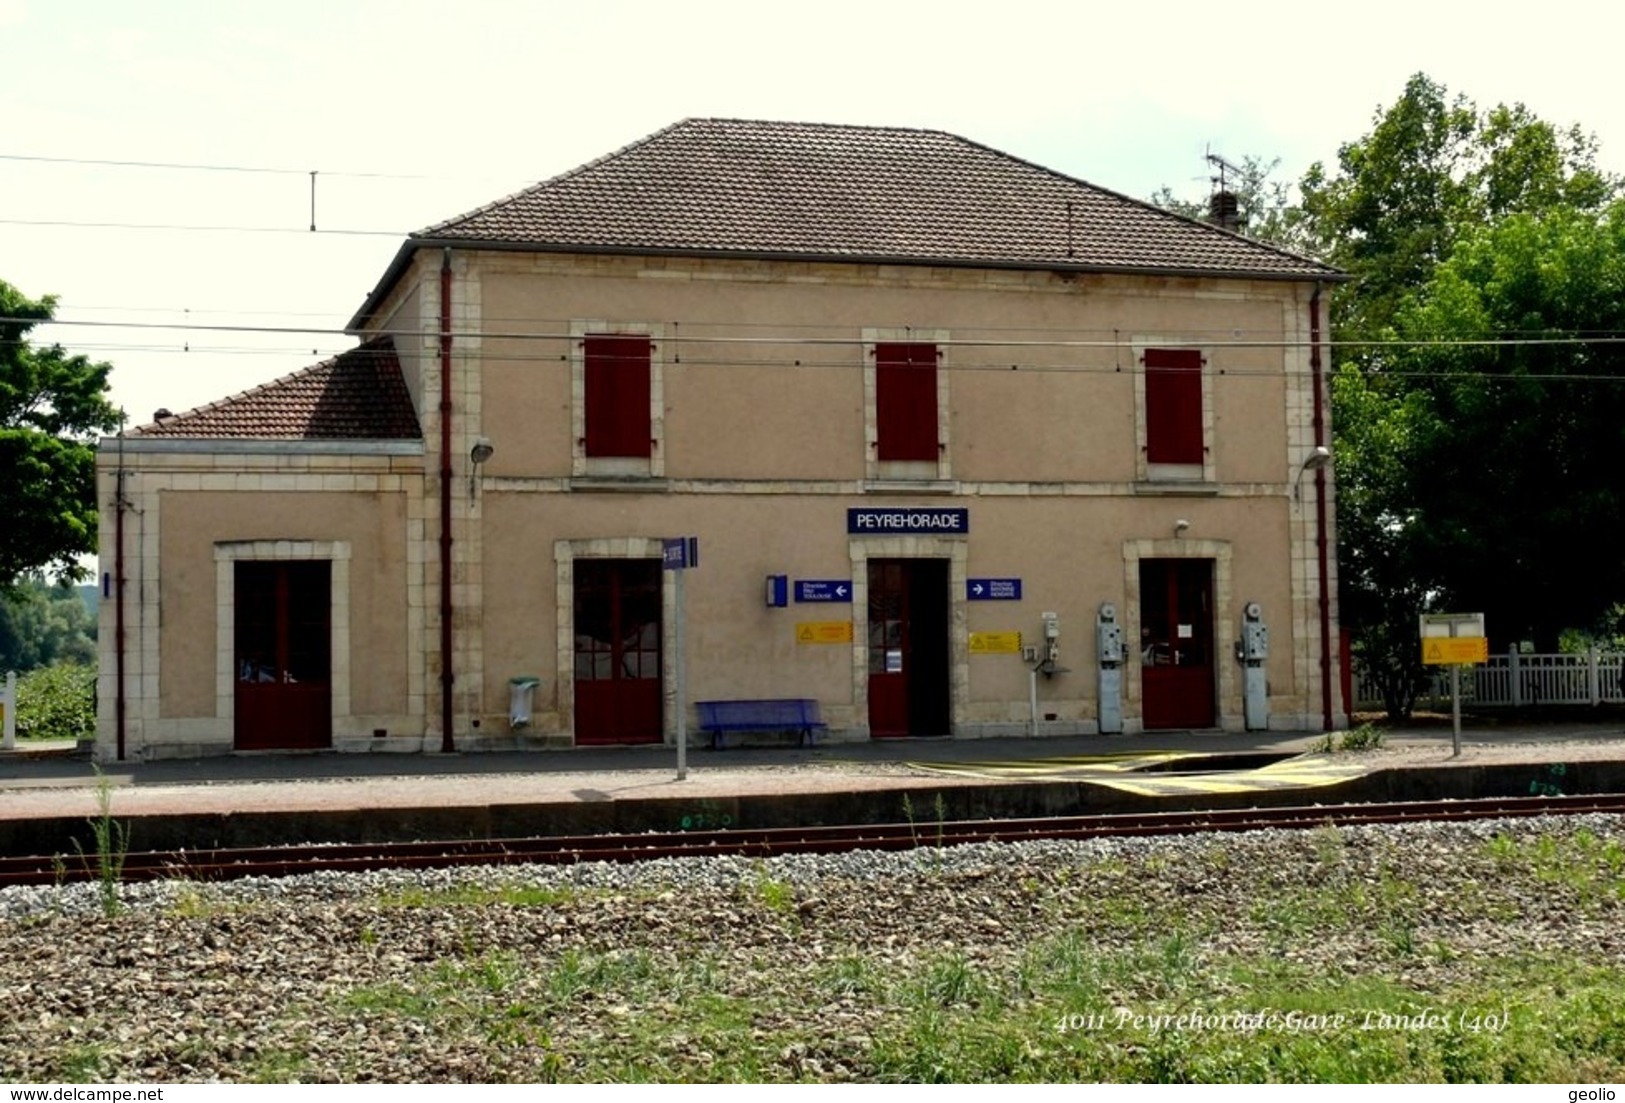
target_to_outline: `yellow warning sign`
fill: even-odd
[[[1008,631],[1004,632],[972,632],[969,636],[969,651],[973,654],[1020,654],[1022,637],[1020,631]]]
[[[1488,658],[1487,637],[1434,637],[1425,637],[1422,642],[1422,658],[1425,665],[1460,665],[1486,662]]]
[[[831,644],[850,643],[853,638],[852,621],[832,621],[830,622],[799,622],[796,626],[796,639],[798,644]]]

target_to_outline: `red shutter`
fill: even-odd
[[[878,445],[877,458],[884,461],[937,461],[939,452],[937,394],[937,348],[935,344],[907,343],[878,343],[875,350],[875,369]]]
[[[651,454],[650,389],[651,363],[651,341],[645,336],[591,335],[585,338],[585,450],[588,457],[647,457]]]
[[[1202,368],[1201,351],[1188,349],[1147,349],[1145,353],[1145,395],[1148,463],[1199,464],[1204,462]]]

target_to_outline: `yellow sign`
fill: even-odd
[[[969,636],[969,649],[971,654],[1019,654],[1021,649],[1021,632],[972,632]]]
[[[1427,665],[1460,665],[1486,662],[1488,658],[1487,637],[1444,637],[1434,636],[1424,638],[1422,642],[1423,662]]]
[[[832,622],[801,622],[796,625],[796,639],[798,644],[836,644],[852,642],[853,636],[852,621],[834,621]]]

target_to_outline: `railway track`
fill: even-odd
[[[1625,814],[1625,794],[1598,794],[1144,813],[1042,818],[602,835],[384,843],[322,844],[283,847],[129,852],[123,859],[122,879],[128,882],[173,879],[212,881],[258,876],[279,877],[311,872],[517,864],[566,864],[591,861],[632,862],[671,857],[768,856],[792,853],[829,853],[860,849],[900,850],[988,842],[1225,832],[1432,821],[1471,820],[1592,813]],[[0,857],[0,886],[98,880],[95,855]]]

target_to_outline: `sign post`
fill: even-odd
[[[675,643],[673,660],[676,701],[676,727],[677,759],[676,780],[685,780],[687,776],[686,750],[687,734],[685,648],[686,624],[686,606],[684,580],[687,570],[698,565],[697,537],[680,537],[662,539],[662,569],[674,571]]]
[[[1460,671],[1463,664],[1487,662],[1488,650],[1483,613],[1444,614],[1423,614],[1419,619],[1423,664],[1428,665],[1450,665],[1451,673],[1453,758],[1461,755],[1460,697]]]

